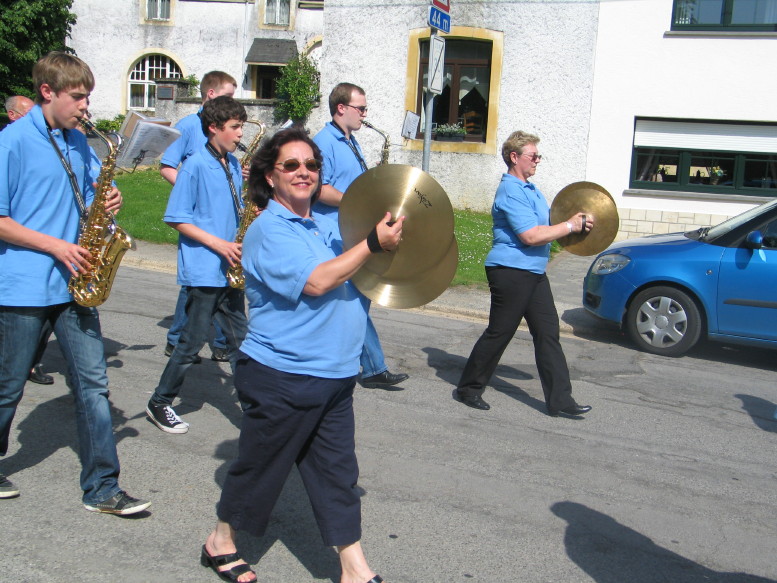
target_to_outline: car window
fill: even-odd
[[[763,241],[763,248],[770,249],[777,249],[777,220],[773,220],[762,229]]]
[[[731,218],[715,226],[711,227],[707,233],[707,238],[709,242],[728,233],[736,228],[761,215],[770,211],[777,205],[777,198],[757,207],[755,207],[741,214]]]

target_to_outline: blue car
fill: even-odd
[[[639,348],[650,353],[668,356],[681,356],[704,337],[711,340],[777,348],[777,199],[754,208],[713,227],[704,227],[692,232],[650,236],[618,242],[597,256],[589,269],[584,282],[583,303],[586,310],[600,318],[618,323]]]

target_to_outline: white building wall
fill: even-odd
[[[679,196],[659,197],[624,195],[629,183],[635,117],[662,117],[682,119],[777,121],[777,109],[774,97],[777,93],[777,76],[768,72],[777,47],[777,34],[756,35],[714,34],[699,36],[669,34],[672,16],[672,0],[620,0],[601,3],[594,80],[593,102],[586,174],[588,180],[600,183],[612,194],[618,205],[624,231],[633,234],[674,231],[720,222],[723,218],[735,215],[759,203],[726,200],[725,195],[696,200]]]
[[[258,4],[253,0],[244,3],[226,2],[201,2],[174,0],[170,23],[149,24],[143,17],[144,0],[74,0],[72,10],[77,16],[77,23],[68,42],[78,56],[89,64],[96,78],[96,87],[91,99],[90,109],[97,118],[111,118],[127,109],[127,78],[135,62],[143,55],[158,52],[173,58],[181,68],[184,77],[194,73],[199,79],[210,70],[223,70],[236,78],[239,85],[236,97],[248,97],[248,90],[244,77],[246,69],[245,57],[255,38],[289,38],[296,41],[298,49],[304,49],[309,40],[321,35],[323,15],[321,10],[297,10],[294,30],[258,28]]]
[[[570,182],[584,179],[593,79],[593,65],[598,9],[597,2],[560,2],[482,1],[452,0],[452,24],[505,32],[497,134],[497,151],[511,132],[520,129],[538,134],[541,138],[540,149],[544,156],[534,180],[549,199]],[[335,84],[344,81],[356,83],[366,90],[370,110],[368,119],[392,136],[391,162],[421,166],[422,153],[404,148],[400,132],[405,113],[405,86],[416,81],[406,79],[408,38],[410,30],[425,27],[429,2],[425,0],[409,1],[327,0],[324,15],[324,44],[321,64],[323,104],[308,124],[314,133],[330,118],[324,100]],[[493,155],[432,152],[429,171],[443,186],[455,207],[487,211],[505,166],[498,151]],[[367,151],[367,160],[377,161],[383,141],[381,137],[365,128],[356,135]]]

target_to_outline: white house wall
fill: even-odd
[[[294,31],[279,29],[260,29],[257,24],[258,12],[256,2],[239,3],[231,2],[200,2],[173,0],[171,24],[149,24],[143,21],[141,9],[144,0],[73,0],[72,10],[77,16],[77,23],[68,42],[78,55],[90,65],[96,77],[96,87],[91,99],[90,110],[99,118],[110,118],[127,110],[127,77],[135,61],[142,56],[156,51],[173,58],[180,66],[184,76],[193,74],[200,78],[210,70],[222,70],[237,78],[239,85],[236,97],[248,96],[248,88],[243,85],[246,67],[245,58],[254,38],[293,38],[299,49],[304,48],[309,39],[322,34],[322,10],[298,10]]]
[[[601,3],[589,145],[586,175],[589,180],[602,184],[613,194],[624,219],[633,223],[635,233],[667,231],[672,218],[682,228],[719,222],[722,218],[740,213],[757,203],[725,201],[724,196],[702,200],[624,195],[628,188],[635,117],[660,117],[686,119],[776,121],[777,77],[770,72],[777,47],[775,35],[732,35],[683,36],[668,34],[672,17],[672,0],[621,0]],[[639,219],[644,223],[636,229]]]
[[[520,129],[538,134],[541,138],[540,149],[544,156],[535,180],[549,199],[568,183],[584,179],[591,103],[598,6],[597,2],[554,2],[541,0],[536,2],[451,0],[451,15],[454,26],[467,26],[504,32],[504,50],[497,130],[497,150],[512,131]],[[377,127],[389,132],[392,138],[391,162],[421,166],[422,152],[402,148],[401,128],[405,113],[406,83],[416,81],[406,79],[408,35],[411,30],[425,27],[429,2],[424,0],[380,1],[354,0],[327,0],[324,12],[324,40],[321,64],[322,90],[325,99],[332,87],[342,81],[354,82],[366,89],[369,108],[368,119]],[[432,152],[429,171],[443,186],[455,207],[488,211],[500,178],[506,168],[498,151],[495,155]],[[383,140],[379,135],[364,128],[357,137],[366,146],[368,161],[378,160]],[[324,104],[309,122],[312,131],[317,131],[330,116]]]

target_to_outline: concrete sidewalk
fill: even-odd
[[[585,311],[582,305],[582,292],[583,280],[593,258],[577,256],[567,252],[561,252],[550,262],[547,272],[551,282],[556,305],[559,313],[562,333],[583,333],[597,327],[597,320]],[[448,316],[473,319],[487,322],[490,304],[490,295],[487,289],[479,289],[469,286],[456,286],[449,288],[435,300],[417,309],[426,312],[436,312]],[[137,240],[137,250],[128,252],[124,257],[123,265],[170,273],[176,273],[176,247],[172,245],[160,245]]]

